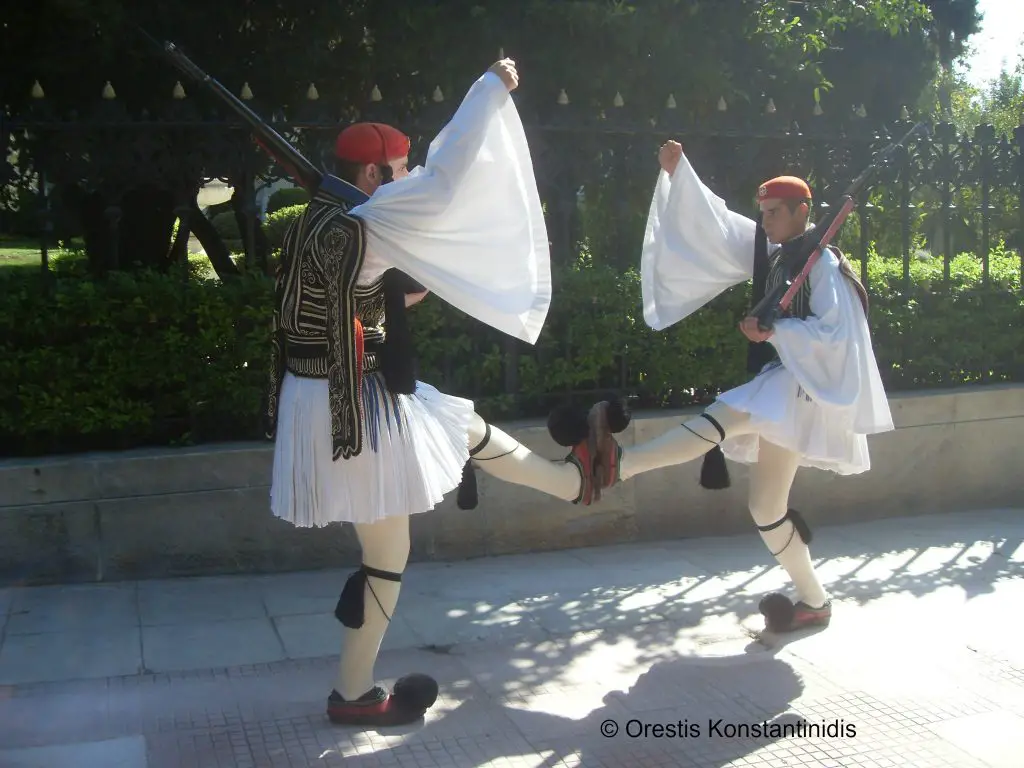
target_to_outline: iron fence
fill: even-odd
[[[643,114],[627,106],[618,93],[606,109],[574,105],[563,89],[546,107],[528,97],[522,110],[556,261],[572,258],[581,242],[599,240],[596,250],[626,266],[634,264],[656,169],[656,149],[666,138],[680,139],[702,180],[739,210],[752,211],[753,192],[762,179],[788,172],[810,180],[818,207],[827,207],[879,149],[912,125],[907,111],[892,122],[873,121],[860,109],[838,117],[816,115],[800,124],[778,112],[770,100],[763,110],[733,109],[720,99],[714,111],[678,108],[670,94],[660,114]],[[202,94],[188,96],[179,82],[160,110],[133,114],[108,83],[96,104],[84,113],[60,113],[36,84],[30,109],[5,119],[0,127],[0,180],[5,193],[0,209],[0,228],[13,221],[12,199],[20,199],[22,216],[30,192],[43,268],[56,231],[82,231],[100,214],[109,235],[103,243],[93,236],[90,251],[108,269],[123,263],[120,232],[129,202],[142,188],[162,193],[186,235],[197,224],[195,198],[202,185],[217,178],[233,186],[247,258],[266,267],[266,250],[260,248],[256,185],[283,178],[282,172],[254,148],[246,128]],[[903,276],[907,280],[918,239],[949,262],[957,251],[976,251],[988,277],[988,257],[995,237],[1020,250],[1024,218],[1024,125],[1011,137],[997,136],[991,125],[979,125],[972,134],[959,134],[949,123],[940,123],[897,153],[892,163],[871,183],[872,197],[861,204],[840,237],[860,260],[866,284],[868,244],[885,240],[883,256],[903,258]],[[293,116],[260,104],[246,85],[240,96],[315,162],[328,157],[340,123],[331,116],[353,111],[321,102],[313,86]],[[438,90],[415,110],[389,107],[375,88],[360,117],[396,123],[414,138],[413,163],[420,162],[430,141],[458,105]]]

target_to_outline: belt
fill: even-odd
[[[294,375],[306,378],[326,378],[330,361],[328,344],[324,339],[298,341],[290,338],[284,344],[285,367]],[[381,345],[377,342],[368,342],[363,349],[357,349],[357,368],[364,374],[380,371],[380,357]]]

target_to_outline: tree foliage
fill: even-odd
[[[994,125],[997,135],[1013,138],[1015,130],[1024,118],[1024,54],[1021,54],[1013,70],[1004,68],[997,76],[981,87],[972,86],[962,74],[955,75],[951,92],[951,109],[950,120],[961,132],[971,132],[977,125],[988,124]]]
[[[37,79],[54,101],[79,107],[96,99],[107,80],[127,103],[152,109],[168,96],[179,74],[134,32],[137,23],[159,38],[175,40],[213,75],[235,91],[247,81],[263,103],[289,108],[298,102],[313,81],[324,100],[340,104],[362,104],[376,83],[389,100],[425,100],[437,85],[457,95],[503,50],[520,63],[525,93],[547,103],[562,89],[607,106],[617,91],[632,100],[662,102],[668,93],[694,106],[724,98],[757,101],[767,94],[779,99],[795,88],[808,100],[813,88],[830,81],[821,61],[838,36],[858,29],[895,37],[929,21],[927,7],[917,0],[817,0],[808,3],[779,0],[526,0],[517,4],[492,0],[371,0],[284,2],[277,0],[182,0],[173,4],[138,4],[115,0],[24,0],[13,7],[4,23],[5,75],[2,103],[13,110],[26,105],[31,84]]]
[[[116,0],[21,0],[10,7],[3,23],[5,70],[0,97],[7,113],[21,113],[31,102],[31,85],[37,81],[59,113],[91,114],[107,81],[131,114],[165,109],[177,80],[205,114],[226,115],[225,108],[175,69],[136,32],[136,23],[157,38],[174,40],[195,62],[237,94],[247,83],[255,96],[252,106],[264,116],[294,117],[302,108],[313,83],[327,112],[340,123],[360,118],[374,88],[379,89],[391,120],[403,126],[427,109],[449,116],[466,89],[502,51],[517,60],[522,79],[516,102],[526,119],[551,115],[563,90],[573,106],[587,113],[612,109],[619,96],[626,114],[655,114],[672,94],[682,118],[712,116],[723,98],[729,110],[757,116],[771,98],[780,112],[801,121],[813,119],[816,100],[835,116],[861,103],[882,120],[893,120],[900,105],[912,102],[936,68],[934,8],[942,7],[945,28],[959,41],[968,33],[938,0],[527,0],[513,3],[494,0],[309,0],[299,3],[276,0],[181,0],[173,4],[142,4]],[[131,197],[143,207],[123,217],[120,250],[157,269],[174,261],[145,256],[170,235],[176,202],[154,190]],[[100,219],[111,201],[94,196],[78,203],[80,219]],[[86,239],[92,252],[109,241],[107,222]],[[430,101],[437,88],[445,98],[439,105]]]

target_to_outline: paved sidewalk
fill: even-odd
[[[442,697],[423,723],[382,733],[330,726],[323,715],[324,701],[333,683],[341,628],[330,615],[347,572],[331,572],[0,590],[0,767],[139,768],[230,766],[530,766],[915,766],[1024,766],[1024,654],[1017,625],[1024,594],[1024,511],[1008,510],[900,519],[816,530],[811,550],[836,600],[831,628],[790,638],[762,636],[757,601],[785,581],[756,535],[675,541],[410,567],[376,674],[387,684],[408,671],[431,672],[441,683]],[[738,723],[790,728],[782,737],[732,733]],[[792,733],[802,720],[829,733]]]

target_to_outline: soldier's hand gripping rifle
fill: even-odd
[[[842,196],[839,208],[831,217],[827,216],[812,229],[793,242],[783,245],[784,249],[811,250],[799,275],[790,280],[785,280],[763,298],[747,315],[757,318],[760,330],[765,331],[771,330],[778,319],[787,311],[797,292],[809,276],[811,270],[856,204],[855,199],[872,174],[884,164],[898,147],[905,144],[914,134],[928,130],[923,122],[919,122],[900,139],[879,152],[868,167],[851,183]],[[804,256],[800,254],[797,263]]]
[[[171,42],[160,43],[139,26],[134,27],[143,38],[158,49],[181,71],[209,89],[224,102],[250,126],[255,142],[294,179],[297,184],[308,192],[311,198],[316,194],[333,198],[339,202],[354,206],[362,203],[370,198],[357,187],[331,174],[323,173],[269,125],[213,77],[201,69]]]

